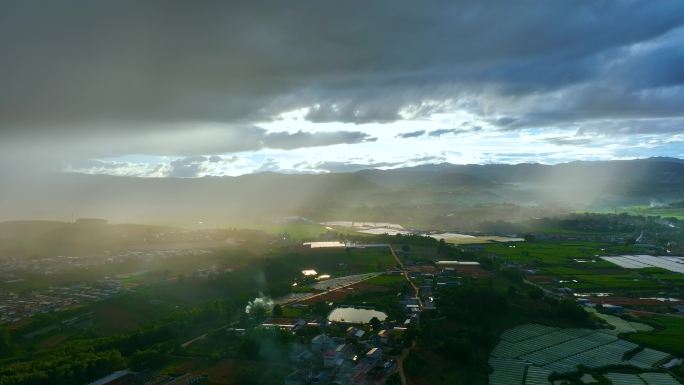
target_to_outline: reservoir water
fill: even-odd
[[[341,308],[336,308],[328,315],[328,320],[332,322],[341,322],[348,323],[367,324],[374,317],[383,322],[388,317],[385,313],[375,310],[354,308],[350,307],[339,307]]]

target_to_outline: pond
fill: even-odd
[[[341,322],[348,323],[367,324],[374,317],[383,322],[388,317],[385,313],[375,310],[354,308],[350,307],[339,307],[341,308],[336,308],[328,315],[328,320],[332,322]]]

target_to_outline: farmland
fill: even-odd
[[[486,245],[484,255],[494,256],[502,265],[521,272],[524,279],[535,283],[554,293],[569,289],[578,297],[601,306],[622,306],[629,315],[626,320],[614,315],[600,314],[598,316],[617,326],[617,332],[627,333],[624,338],[628,341],[679,356],[684,353],[680,345],[684,338],[684,318],[675,316],[658,316],[659,313],[673,312],[673,305],[682,303],[681,299],[684,294],[684,274],[648,266],[635,269],[621,267],[608,261],[610,256],[632,254],[637,254],[633,246],[608,243],[584,241],[534,241],[512,245],[498,244]],[[656,297],[670,297],[670,299],[660,299]],[[645,329],[642,323],[651,327]],[[605,261],[602,257],[609,257]],[[595,310],[588,308],[595,314]]]
[[[672,307],[654,297],[677,297],[682,285],[682,274],[653,267],[627,270],[600,257],[638,253],[638,247],[621,243],[576,240],[537,240],[527,236],[525,242],[494,242],[478,246],[456,245],[419,235],[375,236],[320,232],[316,225],[299,223],[274,226],[253,249],[250,241],[238,242],[188,258],[180,255],[165,258],[166,263],[149,263],[118,275],[125,289],[120,295],[65,312],[37,318],[11,331],[13,338],[37,332],[34,338],[20,340],[2,363],[12,365],[32,354],[47,361],[65,345],[98,352],[114,343],[127,365],[143,362],[162,376],[177,376],[184,373],[206,373],[208,383],[240,383],[256,377],[261,384],[282,383],[282,378],[294,368],[287,358],[288,347],[280,346],[280,357],[271,361],[258,352],[260,323],[306,320],[308,325],[316,325],[335,308],[344,305],[376,310],[388,315],[386,323],[406,332],[416,342],[406,359],[406,372],[415,384],[487,383],[489,367],[525,377],[525,384],[542,385],[550,373],[576,367],[570,356],[582,365],[590,365],[597,356],[621,357],[639,345],[668,354],[679,354],[675,341],[681,338],[679,318],[653,316],[650,312],[670,312]],[[517,355],[497,351],[498,335],[508,329],[531,323],[549,325],[556,332],[565,327],[585,331],[547,345],[536,342]],[[583,310],[572,295],[557,291],[565,287],[602,305],[619,301],[634,318],[625,320],[615,315],[593,316]],[[598,332],[588,327],[610,327],[601,318],[623,326],[647,322],[654,330],[636,329]],[[301,244],[315,240],[334,242],[353,240],[359,247],[311,248]],[[424,304],[413,305],[414,290],[403,273],[419,288]],[[415,321],[407,314],[408,304],[419,309],[430,301]],[[247,313],[246,308],[259,301],[269,305],[256,314]],[[511,368],[509,360],[525,359],[529,363]],[[402,268],[386,245],[391,243]],[[638,331],[627,336],[616,336],[621,331]],[[470,262],[441,265],[435,261]],[[499,354],[486,364],[493,349]],[[562,355],[561,347],[575,353]],[[594,298],[597,292],[612,294]],[[416,377],[424,371],[430,372],[422,378]],[[69,325],[60,323],[74,318]],[[596,355],[582,355],[592,350]]]
[[[684,341],[684,317],[664,317],[647,317],[642,319],[641,322],[646,322],[656,329],[652,331],[644,332],[629,335],[628,338],[633,341],[644,345],[658,348],[681,357],[684,356],[684,344],[681,342]]]
[[[591,372],[595,374],[607,368],[622,367],[630,367],[634,370],[652,371],[658,369],[659,365],[668,361],[673,357],[668,353],[641,347],[634,343],[620,339],[612,332],[605,330],[573,329],[560,329],[534,324],[528,324],[509,329],[501,335],[501,341],[492,352],[490,363],[494,369],[490,377],[490,385],[511,384],[546,384],[549,377],[579,372]],[[535,377],[530,378],[531,372]]]
[[[665,289],[675,294],[683,289],[684,275],[657,268],[639,269],[625,269],[603,259],[601,257],[618,254],[622,255],[634,247],[605,243],[587,242],[538,241],[537,242],[517,243],[515,245],[495,244],[485,246],[486,252],[500,257],[504,262],[519,266],[529,271],[528,279],[543,283],[550,288],[567,287],[578,292],[599,292],[655,294]]]
[[[680,220],[684,220],[684,208],[680,205],[672,205],[668,206],[664,205],[637,205],[620,208],[620,211],[635,215],[662,216],[660,217],[676,218]]]
[[[684,258],[677,257],[661,256],[639,255],[633,255],[629,256],[609,257],[602,257],[602,259],[628,269],[637,269],[653,267],[667,270],[673,272],[684,274]]]

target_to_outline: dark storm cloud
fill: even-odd
[[[670,119],[643,119],[628,122],[618,121],[599,122],[585,125],[578,129],[576,135],[578,136],[593,135],[608,136],[606,135],[616,136],[621,135],[625,136],[640,135],[659,135],[668,138],[673,134],[684,133],[684,118],[672,118]]]
[[[510,125],[516,122],[516,120],[515,118],[507,117],[503,117],[501,118],[495,119],[494,124],[499,125],[497,126],[505,127]]]
[[[606,124],[616,132],[627,134],[645,129],[627,120],[681,118],[684,113],[684,4],[681,0],[572,2],[557,0],[522,6],[513,2],[383,0],[366,2],[324,0],[195,2],[175,0],[160,1],[12,0],[0,2],[0,140],[0,157],[33,159],[29,162],[57,164],[70,160],[135,154],[193,156],[272,148],[283,149],[374,141],[372,132],[269,132],[255,126],[286,111],[307,107],[305,118],[313,122],[390,122],[408,116],[420,117],[452,110],[465,110],[504,130],[560,126],[575,128],[583,121],[622,120],[625,125]],[[462,128],[431,131],[430,136],[465,133]],[[192,163],[178,172],[194,173]]]
[[[190,156],[160,163],[154,166],[142,163],[137,163],[118,161],[93,159],[89,160],[78,160],[70,162],[65,168],[69,171],[97,174],[126,175],[135,176],[160,177],[191,178],[212,174],[210,173],[212,166],[229,164],[240,160],[235,156],[221,156],[213,155],[211,156]]]
[[[401,104],[383,97],[367,99],[363,97],[356,100],[331,100],[333,101],[320,100],[324,95],[314,97],[319,100],[314,107],[306,114],[305,118],[310,121],[320,123],[341,121],[355,123],[382,122],[388,122],[395,121],[400,119],[399,111]]]
[[[437,137],[448,134],[453,133],[454,133],[461,130],[453,129],[439,129],[431,131],[427,134],[430,136]]]
[[[67,133],[33,132],[22,135],[9,135],[4,144],[8,147],[6,153],[20,150],[32,156],[47,157],[54,152],[70,162],[79,158],[112,157],[133,154],[180,156],[195,156],[259,150],[266,148],[289,150],[297,148],[359,143],[376,140],[367,133],[353,131],[307,132],[269,132],[262,128],[251,126],[234,126],[210,123],[189,123],[183,124],[156,126],[141,126],[138,132],[121,125],[120,131],[113,127],[95,129],[91,132],[75,130]],[[47,147],[45,141],[50,142]]]
[[[426,163],[432,163],[445,162],[447,158],[443,155],[439,155],[435,156],[429,155],[431,156],[425,156],[415,157],[410,159],[409,162],[417,163],[421,164]],[[458,153],[453,153],[456,154]]]
[[[145,2],[125,0],[113,2],[20,0],[1,3],[0,44],[4,54],[0,69],[0,114],[4,127],[39,126],[43,123],[125,119],[161,121],[202,120],[241,122],[268,117],[282,108],[318,104],[307,116],[313,121],[385,121],[399,119],[398,111],[408,103],[433,96],[434,85],[453,84],[477,89],[483,83],[496,85],[506,94],[523,94],[561,88],[600,76],[608,62],[626,46],[656,38],[683,24],[684,5],[681,1],[639,2],[592,1],[586,2],[548,1],[525,8],[511,2],[437,1],[428,3],[403,0],[364,2],[315,1]],[[627,76],[646,67],[654,76],[646,78],[640,88],[679,82],[681,57],[663,48],[670,61],[649,62],[646,57],[625,66]]]
[[[482,130],[482,128],[478,126],[467,129],[439,129],[428,132],[428,135],[434,137],[438,137],[449,134],[450,135],[458,135],[468,133],[472,133],[477,132]]]
[[[299,131],[294,133],[280,132],[266,134],[263,139],[263,143],[265,147],[281,149],[292,149],[304,147],[311,147],[324,146],[344,143],[349,144],[371,141],[375,141],[377,138],[371,138],[369,134],[358,132],[339,131],[333,132],[322,132],[312,133]]]
[[[130,163],[124,162],[108,162],[100,160],[94,159],[88,159],[86,160],[79,160],[73,161],[70,165],[71,168],[76,169],[116,169],[130,166]]]
[[[396,137],[401,138],[413,138],[422,136],[427,132],[424,130],[420,130],[416,131],[398,134]]]
[[[551,138],[546,138],[544,141],[551,144],[563,146],[564,145],[576,145],[574,146],[582,145],[586,145],[592,143],[592,140],[588,138],[584,138],[562,137],[553,137]]]
[[[118,161],[106,161],[95,159],[90,159],[88,160],[79,160],[71,161],[63,166],[66,171],[95,174],[104,174],[128,176],[147,176],[147,174],[157,174],[161,171],[161,167],[151,168],[147,167],[147,165],[136,164],[128,162]]]

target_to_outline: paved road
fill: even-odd
[[[411,346],[408,348],[403,349],[401,354],[398,358],[397,361],[398,373],[399,373],[402,385],[406,385],[410,384],[405,374],[403,366],[404,361],[408,355],[411,350],[415,348],[416,343],[417,342],[413,341]]]
[[[397,263],[401,268],[404,276],[407,281],[412,287],[414,289],[415,297],[417,297],[419,302],[420,308],[423,309],[423,304],[421,299],[419,295],[419,289],[413,282],[408,275],[408,274],[405,269],[404,271],[404,266],[400,259],[399,259],[392,246],[390,245],[389,244],[389,248],[391,252]]]
[[[410,381],[408,381],[404,371],[403,363],[406,358],[412,349],[414,349],[416,344],[415,339],[412,343],[411,347],[404,349],[401,354],[397,361],[398,369],[402,385],[410,385]],[[419,289],[413,282],[404,268],[403,262],[399,259],[395,251],[391,245],[389,245],[389,248],[398,265],[401,267],[403,274],[408,283],[413,287],[415,295],[418,299],[419,303],[421,309],[423,309],[423,304],[420,298],[419,293]]]

